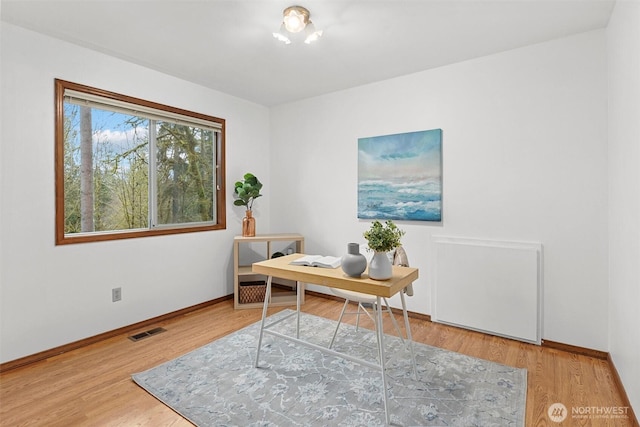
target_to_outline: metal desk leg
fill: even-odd
[[[381,371],[382,372],[383,392],[385,414],[386,420],[386,424],[389,425],[390,423],[390,418],[388,404],[388,399],[387,384],[385,364],[384,343],[383,339],[384,335],[383,330],[381,297],[378,295],[377,300],[376,315],[377,323],[376,327],[378,338],[379,351]]]
[[[417,381],[418,377],[416,364],[413,343],[410,325],[406,308],[405,298],[404,295],[404,291],[401,291],[400,293],[402,305],[407,338],[409,342],[409,345],[412,362],[413,371],[415,380]]]
[[[301,297],[301,284],[298,280],[296,283],[297,302],[296,300],[297,314],[296,334],[296,338],[299,339],[300,323],[300,319]]]
[[[262,317],[259,336],[257,348],[257,352],[254,366],[257,368],[259,363],[259,359],[262,341],[264,333],[264,328],[267,311],[269,302],[271,295],[271,288],[272,276],[268,276],[266,287],[265,297],[264,299]]]

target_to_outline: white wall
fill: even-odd
[[[636,413],[640,411],[640,325],[640,229],[640,2],[617,1],[607,31],[609,102],[608,131],[609,137],[609,183],[610,241],[609,340],[609,350]]]
[[[3,184],[0,202],[2,252],[0,320],[1,326],[0,362],[12,360],[232,293],[232,239],[239,231],[243,210],[231,206],[233,182],[250,170],[265,181],[266,196],[270,188],[268,162],[269,112],[266,108],[101,54],[7,24],[2,22],[1,116],[0,175]],[[59,78],[227,119],[227,230],[108,242],[59,246],[54,246],[54,78]],[[268,223],[269,197],[263,197],[255,208],[259,229]],[[111,288],[122,286],[123,301],[111,303]]]
[[[444,183],[442,224],[415,222],[398,223],[407,233],[403,240],[412,265],[420,269],[421,279],[415,284],[415,296],[408,300],[409,310],[430,313],[429,271],[432,266],[430,237],[435,234],[477,238],[542,242],[544,246],[544,339],[607,351],[607,159],[606,126],[607,108],[605,30],[598,30],[569,37],[272,108],[272,230],[304,233],[307,252],[343,254],[349,241],[360,241],[370,222],[357,220],[357,138],[437,128],[443,128]]]
[[[265,181],[265,196],[257,204],[258,232],[294,231],[305,234],[307,252],[343,254],[349,241],[358,241],[370,222],[357,220],[357,138],[435,128],[444,130],[444,220],[442,224],[408,222],[399,224],[408,232],[404,239],[411,263],[422,271],[414,296],[408,300],[411,311],[430,313],[430,236],[436,234],[495,239],[541,241],[545,248],[545,298],[544,339],[607,351],[607,250],[607,107],[605,31],[595,31],[277,107],[271,110],[135,65],[2,23],[1,115],[0,178],[3,183],[0,205],[2,239],[0,361],[4,362],[231,293],[231,243],[243,214],[231,206],[233,181],[249,170]],[[56,77],[227,118],[227,231],[58,247],[54,246],[53,141],[53,81]],[[109,291],[116,285],[123,287],[123,302],[111,303]]]
[[[4,300],[2,283],[3,279],[3,258],[4,260],[3,251],[3,240],[0,234],[0,301]],[[2,31],[0,31],[0,83],[2,80]],[[3,199],[0,195],[0,230],[1,232],[3,205]],[[0,139],[0,165],[4,164],[3,163],[2,147],[1,138]],[[4,188],[3,181],[3,176],[0,168],[0,191]],[[3,122],[1,114],[0,117],[0,138],[2,134],[2,124]],[[0,100],[3,100],[2,84],[0,84]],[[0,332],[2,331],[2,327],[3,321],[1,314],[0,316]],[[0,353],[2,348],[1,338],[0,341]],[[0,2],[0,15],[1,13],[1,8],[2,2]]]

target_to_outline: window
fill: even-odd
[[[56,244],[64,244],[221,229],[226,228],[225,207],[224,146],[225,120],[56,79],[56,121]]]

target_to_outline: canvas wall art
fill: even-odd
[[[358,138],[358,218],[367,219],[429,221],[442,221],[442,129],[429,130],[363,138]]]

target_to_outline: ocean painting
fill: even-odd
[[[429,130],[390,135],[362,138],[358,138],[358,218],[367,219],[429,221],[442,221],[442,129]]]

